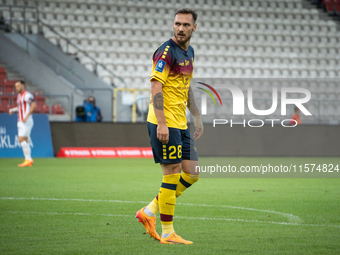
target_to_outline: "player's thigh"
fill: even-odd
[[[26,121],[28,122],[23,123],[25,122],[19,122],[18,125],[18,136],[21,137],[28,137],[26,138],[30,137],[33,126],[33,121]]]
[[[18,133],[19,141],[22,142],[19,140],[28,140],[29,136],[30,137],[33,126],[33,121],[29,121],[28,119],[28,121],[24,123],[25,122],[18,122]]]
[[[196,172],[198,164],[198,156],[196,147],[195,143],[190,134],[189,129],[186,130],[182,130],[181,134],[182,136],[182,142],[183,146],[182,151],[183,154],[182,159],[182,171],[193,175],[200,174]]]
[[[194,140],[193,140],[189,131],[189,129],[187,129],[181,131],[182,141],[182,147],[183,145],[182,152],[182,158],[183,160],[187,160],[198,161],[198,157],[197,150]]]
[[[162,144],[157,138],[157,125],[148,122],[148,130],[150,138],[150,141],[155,162],[155,163],[168,164],[176,164],[182,162],[182,147],[181,134],[181,130],[174,128],[169,128],[169,140],[167,144]]]
[[[27,137],[30,137],[31,136],[31,132],[33,128],[34,124],[32,119],[31,121],[30,119],[25,123],[26,129],[26,133]]]
[[[18,137],[27,137],[26,134],[27,133],[25,124],[23,122],[19,122],[17,123],[18,133]]]

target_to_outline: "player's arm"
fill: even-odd
[[[9,115],[11,115],[13,113],[18,112],[18,107],[13,107],[15,108],[10,108],[9,111]]]
[[[164,113],[164,103],[162,87],[164,85],[159,81],[155,79],[151,81],[151,90],[153,105],[154,110],[157,120],[158,124],[157,131],[157,137],[162,143],[167,144],[169,139],[169,130],[166,124],[166,119]]]
[[[27,115],[23,120],[24,124],[26,122],[28,117],[33,113],[36,108],[36,104],[33,100],[33,102],[31,102],[31,106],[29,111]]]
[[[191,86],[189,87],[188,96],[188,102],[187,106],[191,113],[194,117],[194,125],[196,129],[196,130],[193,136],[195,140],[199,139],[202,136],[203,132],[203,125],[202,121],[201,116],[195,102],[194,97]]]

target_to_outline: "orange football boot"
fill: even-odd
[[[161,238],[160,243],[163,244],[194,244],[192,243],[194,242],[185,240],[178,235],[174,232],[172,232],[171,235],[166,238]]]
[[[32,167],[33,163],[34,163],[33,160],[26,160],[22,163],[17,165],[19,166],[17,167]]]
[[[136,218],[140,219],[137,221],[142,223],[149,234],[152,237],[156,240],[160,241],[160,238],[157,232],[156,231],[156,226],[155,228],[156,222],[156,217],[151,217],[145,214],[144,212],[145,206],[136,213]]]

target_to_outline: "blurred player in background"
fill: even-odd
[[[199,174],[194,175],[190,174],[190,167],[192,171],[198,164],[198,157],[194,141],[191,136],[187,126],[186,113],[186,108],[188,108],[195,118],[195,124],[196,130],[193,136],[195,140],[199,138],[203,135],[203,126],[200,114],[194,101],[193,93],[190,85],[190,81],[193,75],[194,49],[189,45],[192,34],[196,29],[197,25],[196,23],[197,15],[194,10],[185,8],[177,11],[174,18],[173,25],[174,36],[169,40],[163,43],[153,54],[153,65],[150,79],[151,83],[151,96],[147,122],[149,135],[155,162],[160,163],[163,173],[163,180],[158,194],[154,200],[147,206],[138,211],[136,216],[143,224],[149,234],[162,243],[177,243],[192,244],[192,242],[185,240],[176,234],[173,227],[173,217],[175,208],[176,198],[182,194],[184,190],[188,188],[199,179]],[[162,234],[160,238],[155,228],[156,216],[159,211],[162,227]]]
[[[21,167],[33,166],[33,161],[31,157],[31,149],[28,140],[30,136],[34,123],[33,122],[32,114],[36,107],[36,103],[34,102],[34,98],[32,94],[25,90],[25,81],[16,81],[15,86],[16,92],[18,93],[17,100],[17,107],[9,109],[9,113],[10,115],[15,112],[18,112],[18,121],[17,125],[18,129],[18,138],[22,148],[25,157],[25,161],[17,166]]]
[[[294,108],[294,113],[291,119],[293,119],[290,122],[290,124],[295,125],[300,125],[301,123],[300,113],[300,109],[296,106]]]

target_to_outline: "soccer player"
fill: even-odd
[[[15,84],[15,89],[18,94],[17,99],[17,107],[9,109],[9,113],[10,115],[15,112],[18,112],[18,121],[17,125],[18,129],[18,138],[22,148],[25,159],[24,163],[17,165],[20,167],[30,167],[33,165],[33,161],[31,157],[31,150],[30,146],[28,142],[28,138],[30,137],[31,131],[34,125],[32,115],[36,107],[36,103],[34,102],[34,98],[32,94],[25,90],[25,81],[17,81]]]
[[[294,108],[294,113],[291,119],[293,119],[289,122],[291,123],[289,124],[296,125],[294,124],[299,125],[301,124],[300,112],[300,109],[296,106]]]
[[[136,215],[143,224],[149,234],[156,240],[160,240],[160,243],[169,244],[177,243],[192,244],[193,242],[185,240],[175,233],[173,226],[173,217],[175,208],[176,198],[199,179],[199,174],[194,173],[196,165],[198,167],[198,157],[194,141],[190,134],[187,124],[186,115],[186,108],[188,108],[195,118],[194,122],[196,129],[193,138],[197,139],[201,137],[203,133],[203,126],[200,114],[194,101],[193,93],[190,84],[193,73],[194,49],[189,45],[192,34],[196,29],[197,25],[196,23],[197,15],[194,10],[185,8],[178,10],[175,14],[173,24],[174,36],[169,40],[163,43],[153,54],[153,65],[150,79],[151,83],[151,97],[148,115],[147,124],[155,163],[160,163],[163,173],[163,180],[158,194],[154,200],[147,206],[139,210]],[[157,233],[155,227],[157,212],[160,212],[162,231],[161,238]]]

